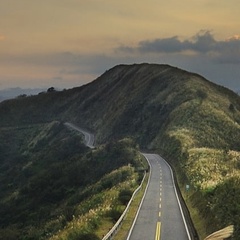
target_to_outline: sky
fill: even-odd
[[[159,0],[123,0],[119,1],[113,0],[45,0],[40,1],[32,0],[0,0],[0,89],[16,87],[27,88],[44,88],[52,86],[56,88],[69,88],[80,86],[93,80],[117,64],[129,64],[146,62],[151,63],[167,64],[200,74],[209,80],[234,90],[240,90],[240,0],[169,0],[165,1]]]

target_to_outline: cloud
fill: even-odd
[[[167,53],[180,52],[184,50],[185,48],[184,44],[179,40],[177,36],[174,36],[174,37],[162,39],[158,39],[151,41],[141,41],[139,44],[139,48],[140,52],[162,52]]]
[[[240,71],[238,63],[240,63],[240,39],[237,35],[221,41],[217,40],[210,31],[201,31],[191,38],[185,39],[181,39],[177,36],[166,38],[161,38],[150,40],[139,41],[136,47],[128,46],[122,46],[118,48],[113,48],[112,51],[102,53],[90,54],[73,51],[64,51],[43,53],[37,52],[29,54],[0,55],[0,64],[5,66],[5,72],[1,72],[0,77],[0,82],[6,81],[3,79],[14,79],[11,82],[15,81],[22,73],[22,79],[33,79],[32,82],[44,84],[44,86],[52,85],[58,87],[67,88],[70,86],[79,86],[96,78],[107,70],[115,65],[123,63],[127,64],[147,62],[152,63],[167,64],[179,67],[189,71],[198,73],[215,82],[233,89],[239,89],[239,81]],[[10,62],[12,68],[7,67]],[[41,81],[38,79],[46,79]]]
[[[143,41],[139,43],[139,50],[145,52],[152,51],[156,52],[173,53],[188,51],[193,51],[201,53],[206,53],[210,51],[215,47],[216,43],[216,42],[210,32],[206,31],[207,32],[201,32],[199,33],[191,39],[182,41],[176,36],[169,38],[162,39],[158,39],[151,41]]]
[[[240,35],[236,35],[232,36],[225,40],[227,41],[231,41],[240,40]]]
[[[187,46],[188,46],[189,50],[192,50],[201,53],[207,53],[213,51],[216,47],[218,43],[217,42],[214,38],[210,31],[201,31],[193,37],[193,40],[187,40],[185,41]]]
[[[178,36],[175,36],[167,38],[159,38],[152,40],[148,40],[140,41],[136,47],[121,46],[117,50],[122,52],[135,53],[145,54],[149,53],[150,54],[154,53],[156,54],[160,53],[169,54],[185,54],[190,51],[196,54],[206,55],[213,60],[218,62],[225,63],[240,63],[240,36],[236,35],[227,39],[228,40],[220,41],[216,40],[213,35],[210,31],[202,30],[190,39],[180,40]]]

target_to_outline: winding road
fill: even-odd
[[[128,235],[127,240],[191,240],[189,232],[182,210],[177,193],[171,168],[165,160],[156,154],[143,154],[149,162],[150,168],[150,176],[147,188],[143,199],[133,224]],[[94,135],[75,125],[68,122],[64,124],[68,127],[84,134],[85,139],[85,143],[89,148],[94,148]]]
[[[84,136],[85,145],[89,147],[90,148],[94,148],[94,144],[95,140],[94,135],[83,129],[71,123],[67,122],[63,124],[70,128],[75,130],[83,134]]]

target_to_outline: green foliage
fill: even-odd
[[[192,200],[197,207],[200,211],[202,216],[205,218],[206,224],[206,231],[209,235],[212,232],[231,224],[233,224],[235,229],[234,230],[234,235],[233,239],[238,239],[240,231],[239,225],[240,217],[240,207],[239,203],[240,191],[240,181],[239,177],[233,177],[219,184],[214,188],[205,189],[201,194],[201,192],[197,192],[192,196]],[[203,201],[199,201],[200,198]]]
[[[18,239],[20,235],[20,231],[19,230],[16,226],[12,225],[4,229],[0,229],[0,240],[14,240]]]
[[[100,240],[100,238],[95,234],[91,232],[85,230],[79,229],[75,228],[77,229],[75,229],[68,234],[67,239],[70,240]]]
[[[129,189],[122,189],[124,190],[120,191],[118,198],[120,202],[124,205],[128,205],[127,204],[131,198],[133,192]]]
[[[72,221],[67,224],[64,229],[57,234],[51,238],[51,240],[62,239],[68,239],[69,234],[76,232],[79,234],[87,232],[96,233],[97,230],[101,228],[101,232],[105,233],[109,230],[108,226],[105,231],[102,231],[103,226],[102,225],[103,222],[108,222],[110,226],[114,224],[122,214],[125,207],[118,199],[119,193],[128,187],[131,187],[131,191],[136,188],[137,176],[134,172],[132,167],[128,166],[125,166],[117,169],[106,175],[96,183],[93,184],[87,187],[82,193],[85,197],[78,204],[73,217]],[[128,172],[126,179],[119,182],[116,181],[115,185],[111,188],[105,189],[100,188],[102,184],[103,179],[115,179],[115,177],[123,175],[120,173],[125,173]],[[102,237],[101,233],[99,237]]]
[[[238,239],[238,238],[240,231],[239,225],[240,217],[240,206],[239,202],[240,192],[240,181],[239,177],[234,177],[225,181],[217,186],[214,190],[211,196],[209,196],[210,207],[212,211],[214,214],[216,220],[214,221],[217,223],[221,226],[225,226],[230,223],[234,225],[235,227],[234,235],[234,239]]]
[[[114,221],[112,222],[117,222],[117,221],[120,217],[122,213],[122,211],[119,207],[115,207],[113,208],[108,212],[108,216]]]
[[[57,121],[46,124],[31,125],[21,128],[4,128],[0,129],[0,147],[2,151],[0,167],[1,171],[0,178],[2,184],[0,190],[0,212],[1,216],[0,221],[1,229],[0,234],[3,239],[47,239],[53,234],[64,228],[70,222],[75,221],[74,216],[86,215],[90,211],[104,204],[106,200],[103,192],[111,189],[135,176],[134,178],[138,179],[130,165],[135,166],[141,166],[140,156],[136,149],[136,145],[131,139],[125,139],[102,146],[92,151],[83,145],[81,136],[74,132],[69,131],[64,125]],[[70,231],[69,239],[99,239],[92,232],[97,229],[101,221],[99,219],[100,215],[96,218],[91,216],[88,222],[87,232],[78,230],[75,233]],[[129,165],[128,167],[121,169],[124,165]],[[133,187],[136,186],[137,180],[135,180]]]

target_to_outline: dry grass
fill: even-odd
[[[240,170],[238,164],[240,157],[240,152],[231,150],[227,151],[217,149],[203,148],[193,148],[188,151],[189,157],[186,163],[185,168],[187,174],[189,179],[194,186],[204,190],[206,189],[213,188],[222,182],[229,178],[236,176],[240,174]]]
[[[234,227],[235,226],[231,225],[218,231],[213,233],[204,239],[205,240],[221,240],[225,239],[229,237],[233,234],[234,228]]]
[[[131,227],[135,217],[141,201],[145,191],[147,185],[149,174],[147,174],[141,189],[137,194],[134,199],[124,220],[121,226],[121,227],[114,238],[114,240],[124,240],[127,238],[128,234],[129,231]]]

